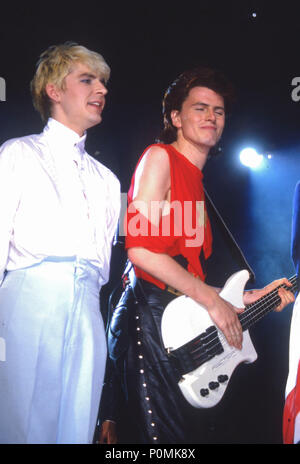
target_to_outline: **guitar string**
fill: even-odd
[[[280,303],[280,298],[278,294],[278,288],[283,287],[287,289],[292,291],[296,290],[296,283],[294,283],[291,288],[284,285],[282,285],[273,290],[270,294],[266,295],[253,303],[249,305],[247,305],[244,312],[240,314],[241,323],[242,322],[253,319],[259,314],[264,315],[265,310],[270,308],[274,302],[275,306],[277,302]]]
[[[243,320],[242,322],[245,322],[248,318],[248,320],[255,319],[255,316],[260,313],[263,313],[263,309],[262,311],[261,308],[264,308],[266,302],[263,303],[262,300],[264,300],[268,299],[270,301],[267,301],[268,305],[267,308],[271,308],[272,310],[272,304],[269,303],[276,303],[279,298],[277,290],[281,287],[277,287],[276,289],[271,292],[269,294],[262,297],[260,299],[253,303],[246,306],[245,311],[241,314],[240,315]],[[295,286],[295,282],[292,287],[286,287],[291,290],[296,290]],[[290,281],[294,280],[295,279],[291,278]]]
[[[243,323],[247,320],[253,320],[257,321],[257,314],[259,314],[260,318],[266,313],[265,309],[271,310],[276,303],[280,301],[280,297],[278,295],[278,288],[283,287],[294,292],[297,288],[296,284],[297,276],[294,276],[288,280],[292,285],[292,287],[288,287],[284,284],[281,285],[269,293],[270,294],[265,295],[258,300],[246,306],[245,310],[246,311],[239,316],[243,316]],[[194,358],[198,359],[202,356],[211,357],[218,353],[212,351],[220,346],[220,342],[227,341],[223,333],[216,328],[216,332],[217,336],[209,340],[206,344],[208,348],[203,347],[202,343],[192,351]],[[201,341],[209,338],[214,334],[210,334],[203,337]],[[199,354],[196,352],[204,348],[205,351]],[[217,344],[210,345],[216,341],[217,341]]]
[[[283,287],[289,290],[294,291],[296,290],[296,282],[292,283],[293,278],[289,280],[292,284],[292,287],[288,287],[284,285],[282,285],[271,292],[270,294],[266,295],[252,304],[246,306],[245,311],[240,315],[241,323],[250,321],[257,318],[257,314],[261,318],[268,310],[272,310],[272,307],[276,305],[277,302],[280,303],[280,298],[278,294],[278,288]]]
[[[262,304],[261,300],[264,299],[269,299],[267,308],[272,310],[272,303],[276,303],[278,300],[278,293],[277,295],[278,288],[283,287],[281,286],[275,289],[275,290],[271,292],[271,296],[270,298],[270,294],[266,295],[260,299],[250,305],[247,305],[245,311],[248,311],[248,313],[247,314],[243,313],[243,315],[245,314],[244,320],[248,318],[248,320],[255,319],[253,315],[253,311],[249,312],[249,311],[258,306],[262,307],[265,304]],[[210,340],[208,344],[210,344],[216,340],[226,341],[226,338],[222,332],[220,330],[218,337],[218,331],[216,337]],[[212,346],[207,349],[211,352],[215,347],[216,347],[220,344],[219,343],[217,344]],[[262,317],[263,315],[263,311],[259,311],[260,316]],[[258,305],[257,301],[261,301],[260,302],[259,305]],[[259,314],[257,310],[255,315]],[[291,289],[291,286],[287,288]],[[291,281],[293,278],[289,280]],[[273,294],[276,293],[275,295]],[[264,298],[267,297],[269,298]]]
[[[200,361],[201,357],[207,358],[202,361],[199,365],[203,364],[206,361],[210,359],[216,355],[216,354],[220,354],[220,346],[223,350],[222,344],[220,343],[224,342],[228,342],[227,341],[224,335],[220,330],[219,335],[216,328],[215,330],[215,334],[216,332],[217,336],[213,338],[206,343],[207,347],[206,348],[202,346],[201,345],[196,348],[193,349],[191,353],[194,360],[198,360],[198,362]],[[278,301],[278,296],[277,298],[273,299],[273,303]],[[213,334],[211,334],[203,338],[208,338]],[[215,341],[217,341],[217,343],[212,345],[211,344]],[[279,287],[277,287],[276,291],[277,293],[277,291]],[[203,353],[203,348],[204,348],[204,352]],[[269,298],[270,294],[268,294]],[[199,350],[200,348],[200,352],[199,354]],[[291,289],[290,287],[287,288]],[[248,308],[249,310],[249,305]]]

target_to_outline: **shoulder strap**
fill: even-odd
[[[255,280],[255,274],[237,243],[224,221],[214,204],[204,187],[205,196],[208,203],[214,215],[226,241],[228,244],[232,252],[236,257],[241,267],[247,269],[250,275],[250,280],[253,284]]]

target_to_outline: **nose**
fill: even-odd
[[[96,93],[105,96],[108,92],[108,91],[106,87],[102,81],[101,80],[97,80],[95,85],[95,89]]]
[[[216,116],[213,108],[211,107],[207,107],[206,115],[206,119],[211,121],[215,121],[216,120]]]

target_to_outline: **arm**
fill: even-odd
[[[132,263],[161,281],[193,299],[206,308],[214,322],[224,334],[229,344],[240,349],[242,345],[242,329],[237,314],[244,310],[235,307],[221,298],[218,294],[221,290],[209,286],[188,272],[171,257],[165,254],[155,253],[142,247],[133,247],[128,250],[128,256]],[[161,215],[161,210],[154,217],[150,217],[151,200],[162,201],[170,200],[170,184],[169,161],[165,150],[155,146],[149,150],[138,180],[138,185],[134,187],[136,193],[134,201],[138,210],[143,203],[143,213],[157,228]],[[252,303],[283,283],[290,285],[287,279],[279,279],[262,289],[245,292],[244,304]],[[282,303],[277,307],[278,311],[294,300],[293,294],[283,289],[279,289],[279,295]]]
[[[4,272],[6,268],[8,257],[10,241],[13,230],[13,223],[20,199],[21,187],[21,183],[22,181],[20,173],[22,170],[18,164],[18,155],[20,151],[20,147],[18,141],[9,141],[2,145],[0,149],[0,233],[0,286],[3,279]]]
[[[204,306],[210,314],[211,318],[224,334],[229,344],[241,349],[242,335],[242,329],[236,313],[242,311],[242,309],[238,309],[226,302],[218,295],[218,291],[195,277],[178,264],[173,258],[165,254],[159,253],[155,253],[143,247],[133,247],[128,250],[128,257],[135,265],[160,280],[166,284],[171,286],[190,297]],[[156,226],[158,226],[161,216],[161,211],[153,216],[155,218],[150,217],[151,203],[154,200],[158,202],[165,201],[170,199],[170,175],[168,155],[161,147],[153,147],[148,151],[146,160],[143,164],[142,171],[136,181],[134,203],[136,204],[136,208]],[[143,211],[140,210],[140,204],[143,204]]]
[[[243,311],[242,307],[239,309],[222,299],[218,294],[218,290],[206,284],[188,272],[169,256],[152,252],[142,248],[131,248],[128,252],[129,259],[136,265],[155,277],[193,299],[206,308],[214,322],[224,334],[229,344],[240,349],[242,341],[242,330],[236,314]]]
[[[112,421],[108,420],[107,420],[102,423],[100,432],[99,443],[102,444],[116,444],[117,442],[117,434],[116,423]]]
[[[121,200],[120,183],[118,179],[116,178],[114,174],[110,173],[110,179],[108,185],[108,196],[109,200],[108,205],[106,216],[106,221],[107,231],[109,243],[112,243],[114,236],[116,232],[119,218],[121,205]]]
[[[105,378],[99,410],[98,418],[100,425],[100,431],[96,432],[98,436],[96,434],[96,443],[105,444],[113,444],[117,443],[117,423],[119,414],[118,413],[121,406],[120,402],[123,397],[119,377],[117,376],[115,364],[108,356],[106,367]]]

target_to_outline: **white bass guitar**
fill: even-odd
[[[169,303],[164,310],[161,327],[163,343],[169,355],[173,359],[182,375],[179,386],[186,400],[193,406],[197,408],[209,408],[215,406],[222,398],[225,392],[231,376],[236,367],[241,363],[253,363],[257,358],[257,354],[251,340],[247,329],[276,307],[280,302],[277,288],[255,302],[245,307],[243,303],[244,287],[249,278],[248,270],[242,270],[232,275],[227,281],[220,293],[222,298],[238,308],[245,308],[243,312],[238,315],[243,331],[243,343],[241,351],[228,345],[224,335],[214,324],[205,308],[187,296],[179,296]],[[297,288],[297,279],[295,275],[289,280],[293,287],[282,286],[295,292]]]

